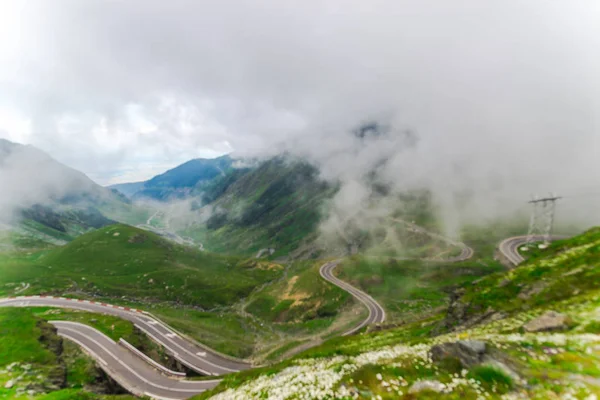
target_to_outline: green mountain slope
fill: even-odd
[[[116,220],[133,223],[142,223],[147,217],[147,211],[134,205],[120,193],[99,186],[84,174],[60,163],[38,149],[0,139],[0,183],[3,193],[0,203],[0,247],[43,247],[49,244],[63,244],[82,233],[111,223]]]
[[[235,170],[214,183],[204,191],[203,198],[210,201],[208,208],[211,212],[208,220],[187,227],[183,233],[199,240],[208,248],[215,251],[251,254],[263,248],[273,248],[276,255],[286,255],[292,250],[314,237],[320,219],[323,202],[335,193],[336,188],[320,180],[317,169],[304,162],[278,157],[262,163],[256,168],[245,170]]]
[[[153,233],[125,225],[117,224],[105,227],[80,236],[66,245],[41,254],[33,263],[22,265],[19,271],[11,271],[11,265],[0,264],[3,269],[0,284],[12,282],[16,276],[21,281],[25,280],[31,285],[27,292],[60,294],[69,293],[80,295],[127,298],[132,301],[174,302],[183,305],[191,305],[204,309],[231,304],[248,295],[255,287],[279,276],[282,268],[275,264],[247,262],[240,258],[217,255],[174,244]]]
[[[514,270],[499,272],[467,284],[452,293],[450,307],[424,319],[415,318],[399,327],[351,337],[333,339],[290,360],[273,366],[228,376],[216,390],[197,397],[219,399],[242,398],[266,398],[270,396],[314,398],[441,399],[568,399],[595,399],[600,393],[600,278],[600,227],[573,238],[557,242]]]

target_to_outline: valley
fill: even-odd
[[[437,207],[427,192],[416,191],[383,197],[392,204],[384,216],[377,211],[384,188],[375,182],[363,210],[351,216],[330,209],[341,188],[320,179],[319,170],[305,162],[280,156],[236,169],[229,157],[188,162],[148,181],[105,188],[78,189],[17,209],[17,218],[4,225],[0,255],[0,310],[45,327],[56,343],[53,358],[13,362],[0,371],[0,394],[13,398],[109,398],[127,393],[161,399],[184,399],[200,393],[200,398],[253,398],[256,383],[272,394],[284,389],[270,387],[265,377],[275,374],[285,380],[304,364],[328,374],[330,362],[344,356],[344,369],[337,379],[344,385],[322,389],[330,396],[400,396],[402,384],[389,383],[381,389],[379,383],[401,375],[406,385],[425,376],[448,389],[448,399],[460,393],[469,397],[471,381],[450,384],[445,373],[455,373],[446,365],[434,367],[422,363],[426,375],[404,366],[412,345],[422,350],[426,343],[443,344],[455,336],[489,340],[482,332],[505,334],[493,321],[509,320],[526,309],[547,305],[530,299],[546,288],[526,279],[529,274],[541,274],[542,258],[563,257],[558,250],[589,242],[581,251],[595,250],[595,230],[543,249],[527,244],[524,219],[493,221],[483,226],[464,226],[459,240],[444,236]],[[495,390],[508,393],[522,387],[515,377],[529,380],[531,376],[503,355],[492,371],[465,363],[462,370],[493,398]],[[529,289],[507,285],[505,290],[473,291],[493,278],[530,270],[518,279]],[[570,295],[555,288],[543,297],[560,308]],[[594,278],[587,284],[568,282],[578,294],[596,291]],[[68,378],[41,384],[47,371],[60,370]],[[386,372],[387,358],[373,355],[392,351],[396,372]],[[46,346],[45,341],[32,335],[30,346]],[[503,303],[490,318],[490,301]],[[576,258],[573,275],[581,273],[581,259]],[[366,365],[359,357],[376,357]],[[392,347],[397,340],[405,344],[403,348]],[[13,330],[1,334],[14,339]]]

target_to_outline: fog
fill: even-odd
[[[104,195],[96,185],[83,174],[57,162],[46,154],[30,146],[19,145],[0,139],[0,224],[13,223],[16,218],[20,217],[18,212],[36,204],[56,204],[55,202],[69,195],[85,193],[93,193],[98,196]]]
[[[566,3],[558,0],[422,1],[184,1],[132,0],[125,2],[61,0],[25,2],[2,0],[1,34],[16,40],[0,45],[0,110],[13,117],[0,119],[0,135],[36,145],[104,183],[119,169],[134,169],[137,163],[162,163],[233,151],[239,157],[268,157],[286,151],[319,165],[323,178],[343,184],[332,204],[334,214],[344,219],[370,208],[378,215],[387,211],[386,200],[373,201],[370,191],[371,171],[395,193],[416,189],[432,190],[448,233],[455,234],[463,223],[512,215],[534,194],[579,195],[600,190],[600,3],[594,0]],[[586,225],[600,222],[600,211],[593,197],[564,198],[558,217]],[[377,134],[356,135],[357,129],[375,121],[380,128]]]

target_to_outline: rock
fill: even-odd
[[[518,298],[522,300],[527,300],[536,295],[540,293],[545,289],[546,285],[542,283],[538,283],[538,284],[533,285],[533,287],[523,290],[519,293]]]
[[[486,343],[482,341],[478,340],[462,340],[457,342],[460,348],[472,354],[480,355],[486,353]]]
[[[467,368],[482,362],[486,352],[487,346],[485,342],[477,340],[462,340],[454,343],[445,343],[433,346],[430,351],[430,354],[433,361],[441,361],[447,358],[454,358],[458,359],[463,367]]]
[[[10,379],[12,380],[7,381],[4,386],[5,389],[11,389],[14,385],[15,384],[14,380]]]
[[[426,390],[433,391],[438,393],[443,391],[445,389],[445,385],[438,381],[434,380],[423,380],[415,383],[410,387],[409,392],[410,394],[414,394]]]
[[[550,331],[563,330],[567,328],[568,323],[569,319],[567,315],[563,314],[553,311],[547,311],[547,312],[523,325],[524,330],[527,332],[537,332]]]

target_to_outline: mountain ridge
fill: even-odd
[[[125,195],[135,200],[142,200],[146,199],[155,200],[163,202],[178,199],[182,199],[192,194],[198,188],[219,176],[223,175],[232,167],[233,159],[228,155],[210,159],[202,158],[195,158],[178,165],[145,181],[108,185],[109,188],[118,190]]]
[[[130,218],[138,212],[128,199],[121,194],[99,185],[83,173],[58,161],[43,151],[33,146],[16,143],[0,138],[0,185],[3,189],[3,195],[0,199],[0,219],[9,235],[2,234],[2,241],[9,240],[15,243],[28,243],[35,246],[44,246],[48,244],[63,244],[82,233],[113,223],[115,219],[130,219],[133,223],[138,217]]]

